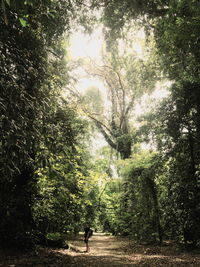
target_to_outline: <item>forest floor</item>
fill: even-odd
[[[168,266],[168,267],[175,266],[200,267],[200,255],[198,251],[189,252],[181,251],[179,247],[173,243],[166,243],[161,246],[145,245],[133,244],[128,238],[114,237],[110,235],[95,233],[89,242],[90,246],[90,252],[85,254],[85,244],[81,236],[69,242],[70,248],[68,249],[61,249],[39,248],[35,251],[24,254],[5,252],[0,252],[0,267],[41,267],[45,266],[50,267],[66,267],[70,266],[79,267],[85,266],[90,267],[108,267],[117,266],[121,267],[125,266],[142,266],[147,267]]]

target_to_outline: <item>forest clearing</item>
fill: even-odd
[[[182,251],[173,243],[166,243],[162,246],[156,245],[145,245],[133,244],[130,239],[126,238],[114,237],[108,234],[99,233],[95,233],[90,242],[90,247],[91,249],[89,253],[85,253],[85,245],[83,241],[83,237],[81,236],[70,242],[71,248],[69,249],[60,249],[40,248],[36,253],[17,255],[19,256],[10,255],[4,256],[0,255],[0,266],[7,267],[11,266],[14,267],[18,267],[22,266],[27,267],[32,266],[37,267],[41,267],[45,266],[54,267],[54,266],[61,267],[69,266],[74,267],[90,266],[103,267],[110,267],[114,266],[118,267],[129,266],[140,266],[153,267],[168,266],[172,267],[181,266],[196,267],[200,266],[200,256],[196,251],[190,252]]]
[[[0,0],[0,236],[1,266],[108,266],[195,266],[199,265],[200,233],[200,7],[199,0],[68,0]],[[85,243],[88,251],[88,239],[92,233],[91,228],[95,233],[90,241],[91,252],[83,253]],[[84,242],[80,238],[81,231],[84,231]]]

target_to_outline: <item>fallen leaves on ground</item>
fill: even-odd
[[[126,238],[121,238],[103,234],[95,234],[89,243],[91,249],[89,253],[85,253],[85,244],[80,237],[70,241],[70,249],[61,249],[39,248],[36,250],[25,254],[19,253],[0,251],[0,267],[41,267],[45,266],[52,267],[58,267],[79,266],[77,267],[85,266],[106,267],[119,266],[136,266],[153,267],[166,266],[171,267],[175,266],[200,267],[200,256],[199,251],[190,251],[192,252],[181,251],[177,245],[173,243],[166,243],[162,246],[144,245],[135,244]]]

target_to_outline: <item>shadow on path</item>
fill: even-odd
[[[94,234],[89,243],[91,249],[89,253],[83,253],[85,249],[84,243],[80,237],[76,240],[72,241],[72,248],[67,253],[74,261],[72,266],[90,266],[101,267],[108,266],[106,267],[119,266],[146,266],[150,267],[165,266],[170,267],[181,266],[185,266],[200,267],[200,255],[191,255],[182,253],[178,253],[172,254],[166,252],[166,247],[147,247],[143,246],[135,245],[135,247],[131,247],[129,240],[124,238],[118,238],[108,235],[98,234]]]
[[[75,240],[71,240],[70,245],[70,249],[59,249],[41,248],[30,253],[20,254],[2,253],[0,250],[0,267],[69,267],[81,267],[85,266],[90,267],[109,267],[116,266],[120,267],[133,266],[156,267],[162,266],[171,267],[183,266],[186,267],[200,267],[200,254],[184,253],[180,253],[173,251],[173,247],[169,247],[163,246],[164,247],[143,246],[130,244],[129,240],[124,238],[117,238],[107,235],[96,234],[91,238],[90,245],[91,249],[89,253],[85,253],[85,244],[80,236]]]

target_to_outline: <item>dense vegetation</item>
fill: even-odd
[[[79,119],[74,111],[69,108],[66,100],[62,100],[60,96],[62,87],[69,83],[68,69],[66,59],[65,45],[62,35],[70,27],[69,23],[70,17],[75,16],[76,8],[65,1],[2,1],[1,14],[1,103],[1,183],[0,190],[1,216],[0,229],[1,243],[4,247],[19,244],[25,247],[32,246],[39,231],[45,234],[49,231],[70,230],[75,230],[78,221],[83,213],[82,199],[84,192],[83,186],[87,172],[84,161],[87,157],[84,147],[84,122]]]
[[[162,242],[163,239],[173,239],[196,247],[200,242],[200,118],[200,66],[200,10],[199,1],[136,1],[120,0],[104,1],[58,1],[54,0],[40,1],[32,0],[28,1],[2,0],[0,10],[1,91],[0,96],[1,122],[0,165],[0,243],[2,247],[17,247],[29,248],[51,233],[67,234],[79,232],[86,221],[96,228],[116,234],[129,235],[134,239],[140,241]],[[104,67],[92,66],[84,63],[84,67],[90,75],[98,76],[104,81],[107,89],[109,105],[107,110],[97,88],[89,88],[85,95],[78,99],[78,105],[72,105],[73,97],[66,100],[62,93],[64,88],[72,88],[71,66],[67,54],[67,41],[72,25],[79,24],[83,25],[87,31],[91,31],[94,22],[103,24],[106,44],[103,57]],[[144,94],[152,92],[158,83],[163,83],[167,80],[171,82],[168,95],[161,103],[139,118],[134,115],[134,107]],[[145,59],[138,58],[128,49],[121,55],[118,43],[123,40],[130,44],[135,27],[143,28],[146,34],[145,51]],[[94,155],[90,150],[91,136],[99,130],[109,145]],[[97,9],[103,11],[99,22],[91,13]],[[144,142],[152,145],[151,150],[141,148]]]
[[[109,27],[111,27],[110,34],[111,38],[127,23],[134,18],[142,19],[142,14],[146,14],[146,27],[152,28],[155,37],[157,58],[163,74],[167,76],[173,83],[170,89],[171,94],[157,109],[154,113],[150,113],[144,118],[141,133],[145,138],[153,138],[157,148],[158,156],[151,155],[144,156],[139,152],[139,161],[134,153],[131,160],[127,161],[128,165],[125,169],[124,180],[131,185],[125,188],[128,195],[128,205],[124,208],[126,213],[122,220],[131,232],[141,238],[157,236],[162,240],[162,236],[173,239],[183,240],[187,243],[197,244],[200,235],[199,222],[200,209],[199,204],[200,197],[199,184],[199,110],[200,106],[199,77],[199,22],[200,16],[198,1],[186,2],[188,1],[167,1],[158,3],[153,1],[145,2],[144,6],[139,5],[139,1],[123,1],[123,9],[118,1],[112,1],[105,10],[105,19]],[[121,26],[113,22],[113,17],[118,23],[122,17]],[[110,12],[114,12],[112,17]],[[130,194],[126,189],[129,188]]]

